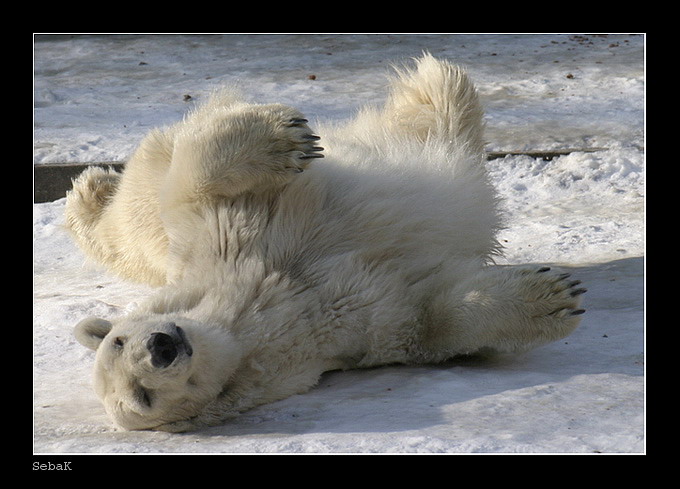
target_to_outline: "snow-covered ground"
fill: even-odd
[[[114,317],[130,309],[152,290],[122,282],[83,262],[84,258],[62,229],[64,200],[33,205],[34,259],[33,371],[34,375],[34,453],[645,453],[644,301],[645,195],[644,114],[645,102],[644,35],[478,35],[274,35],[54,36],[34,43],[34,165],[68,162],[124,161],[147,130],[174,122],[218,85],[235,83],[254,100],[294,104],[311,119],[345,119],[363,104],[381,102],[389,66],[426,50],[466,66],[477,85],[487,111],[489,151],[580,150],[550,161],[517,154],[489,161],[491,175],[506,203],[509,227],[500,234],[507,251],[500,264],[543,263],[566,268],[588,288],[582,326],[568,338],[518,356],[458,360],[436,367],[391,367],[326,374],[313,391],[256,409],[223,426],[189,434],[114,431],[91,387],[92,353],[75,342],[71,327],[86,316]]]

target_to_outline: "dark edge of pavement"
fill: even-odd
[[[118,162],[98,162],[96,163],[53,163],[34,165],[34,203],[43,203],[55,201],[66,196],[67,191],[72,188],[72,180],[88,167],[93,166],[109,167],[121,172],[126,163]],[[605,150],[607,148],[591,148],[587,149],[570,149],[550,151],[506,151],[490,152],[486,155],[488,160],[513,156],[521,155],[548,160],[575,152],[592,152]]]

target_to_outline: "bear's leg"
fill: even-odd
[[[93,258],[100,259],[102,255],[102,247],[106,245],[98,240],[96,230],[107,206],[110,202],[118,187],[121,175],[113,170],[94,166],[87,169],[74,180],[72,189],[67,193],[65,211],[66,226],[71,232],[78,244]]]
[[[435,138],[455,147],[464,149],[468,154],[483,155],[484,150],[483,125],[483,109],[479,100],[475,87],[463,69],[444,60],[437,59],[427,54],[417,60],[416,68],[397,71],[397,77],[392,81],[389,98],[386,102],[383,114],[384,121],[393,131],[413,135],[423,141]]]
[[[426,351],[442,355],[467,354],[486,348],[504,352],[520,351],[567,336],[578,326],[583,310],[579,308],[581,296],[587,289],[575,287],[581,282],[570,280],[568,273],[553,272],[547,267],[536,268],[520,267],[488,267],[467,280],[436,296],[426,307],[423,337],[423,346]]]
[[[312,160],[323,156],[317,142],[320,138],[313,134],[302,114],[291,108],[279,104],[263,105],[249,105],[243,104],[221,110],[217,109],[208,117],[202,116],[197,122],[189,118],[175,133],[173,156],[163,192],[162,205],[209,202],[218,199],[231,199],[247,193],[257,193],[277,188],[285,184],[308,167]]]

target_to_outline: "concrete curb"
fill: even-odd
[[[54,201],[64,197],[67,191],[72,188],[72,180],[88,167],[93,166],[111,167],[120,172],[126,163],[120,162],[97,162],[95,163],[66,163],[34,165],[34,203],[42,203]],[[550,151],[520,151],[490,152],[486,154],[488,160],[521,155],[548,160],[575,152],[593,152],[606,150],[606,148],[588,148],[586,149],[570,149]]]
[[[79,164],[73,163],[34,165],[34,203],[42,203],[54,201],[59,199],[65,197],[67,191],[72,188],[72,180],[88,167],[93,166],[111,167],[120,172],[124,166],[124,163],[116,162],[104,162],[102,163]]]

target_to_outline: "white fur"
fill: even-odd
[[[320,152],[301,113],[286,106],[247,104],[230,91],[222,92],[174,126],[148,134],[121,175],[92,168],[79,177],[67,199],[66,219],[82,250],[123,277],[164,287],[132,315],[112,322],[89,318],[75,328],[80,342],[97,350],[95,386],[113,420],[123,428],[180,431],[218,423],[246,409],[310,389],[324,371],[386,364],[434,362],[486,348],[509,352],[524,349],[568,335],[578,324],[580,290],[563,275],[536,268],[494,267],[489,261],[500,250],[494,236],[501,225],[497,197],[484,168],[482,111],[475,91],[463,70],[425,54],[413,69],[399,71],[384,108],[365,110],[346,124],[318,128],[323,140],[325,160],[300,158]],[[175,338],[180,330],[187,340],[170,366],[153,367],[149,336],[162,330]]]

